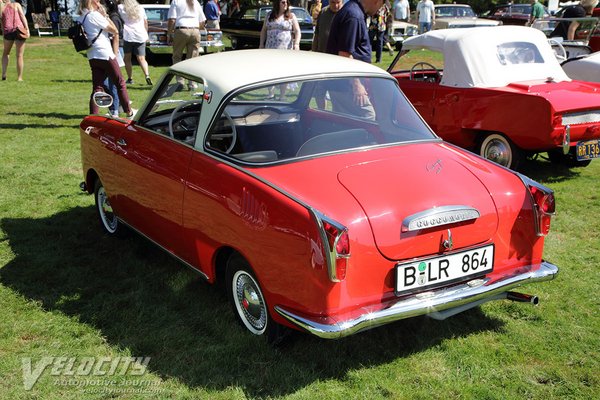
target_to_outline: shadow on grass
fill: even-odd
[[[525,160],[518,171],[539,182],[548,184],[560,182],[576,178],[580,175],[580,168],[571,167],[571,168],[561,164],[554,164],[539,156],[536,160]]]
[[[10,116],[26,116],[40,118],[55,118],[68,120],[73,119],[80,120],[82,114],[70,114],[50,112],[51,113],[36,113],[26,112],[22,113],[10,112],[9,113],[5,113],[5,115]]]
[[[478,308],[441,322],[422,317],[402,321],[337,341],[326,341],[300,333],[294,333],[280,349],[271,348],[261,339],[247,333],[237,324],[224,296],[217,287],[209,285],[145,239],[133,233],[123,238],[110,238],[102,234],[93,207],[74,208],[43,219],[2,219],[0,223],[15,258],[0,270],[0,283],[28,298],[40,302],[44,309],[75,317],[73,324],[84,323],[97,328],[110,345],[120,349],[130,349],[133,356],[151,356],[150,370],[166,379],[174,378],[191,389],[223,390],[233,387],[241,388],[248,397],[268,397],[289,394],[315,382],[331,379],[345,379],[349,371],[383,364],[438,345],[445,339],[470,335],[482,331],[502,331],[502,322],[487,317]]]
[[[8,130],[21,130],[29,128],[52,129],[60,129],[64,128],[75,129],[79,129],[79,125],[63,125],[47,123],[39,124],[35,124],[28,123],[24,124],[0,124],[0,131],[4,129],[6,131],[0,133],[15,133]]]

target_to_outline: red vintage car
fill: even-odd
[[[388,73],[369,64],[326,54],[280,50],[249,50],[207,55],[178,63],[168,70],[132,121],[98,115],[86,117],[80,127],[84,181],[81,188],[94,195],[100,221],[107,234],[116,235],[125,224],[157,244],[212,283],[223,281],[235,313],[248,332],[275,340],[291,327],[325,338],[338,338],[401,319],[425,314],[442,319],[490,300],[507,299],[537,303],[537,297],[511,292],[516,286],[553,279],[559,269],[542,258],[544,242],[555,207],[553,191],[529,179],[442,141],[425,125]],[[240,66],[253,74],[239,73]]]
[[[432,129],[445,140],[475,152],[506,167],[517,169],[522,158],[547,151],[551,161],[576,166],[587,166],[593,158],[600,157],[600,84],[571,80],[562,69],[544,34],[536,29],[517,26],[499,26],[501,27],[434,31],[404,41],[402,50],[389,68],[389,72],[396,78],[402,90]],[[426,62],[416,62],[410,70],[400,68],[402,57],[422,49],[438,52],[443,56],[443,69]]]

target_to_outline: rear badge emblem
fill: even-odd
[[[432,172],[433,171],[437,174],[439,174],[442,170],[443,168],[442,161],[439,159],[433,163],[429,164],[427,164],[426,168],[428,172]]]
[[[417,231],[436,227],[440,226],[453,224],[476,219],[480,217],[479,211],[475,208],[463,205],[450,205],[448,206],[435,207],[409,216],[404,219],[401,228],[402,232]]]

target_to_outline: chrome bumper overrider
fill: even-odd
[[[319,337],[329,339],[337,339],[398,320],[427,314],[438,315],[443,315],[445,310],[448,316],[461,312],[491,300],[506,298],[506,293],[511,289],[526,284],[551,280],[558,274],[558,267],[548,262],[543,261],[536,270],[504,277],[490,284],[489,279],[476,279],[467,283],[452,287],[423,293],[400,299],[385,309],[370,312],[365,309],[365,313],[354,319],[325,324],[299,316],[276,305],[275,310],[293,324]],[[532,269],[539,266],[532,266]]]

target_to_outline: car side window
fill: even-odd
[[[204,96],[204,83],[200,80],[188,80],[173,73],[169,78],[164,80],[159,89],[146,109],[138,123],[138,125],[189,145],[194,145]]]

